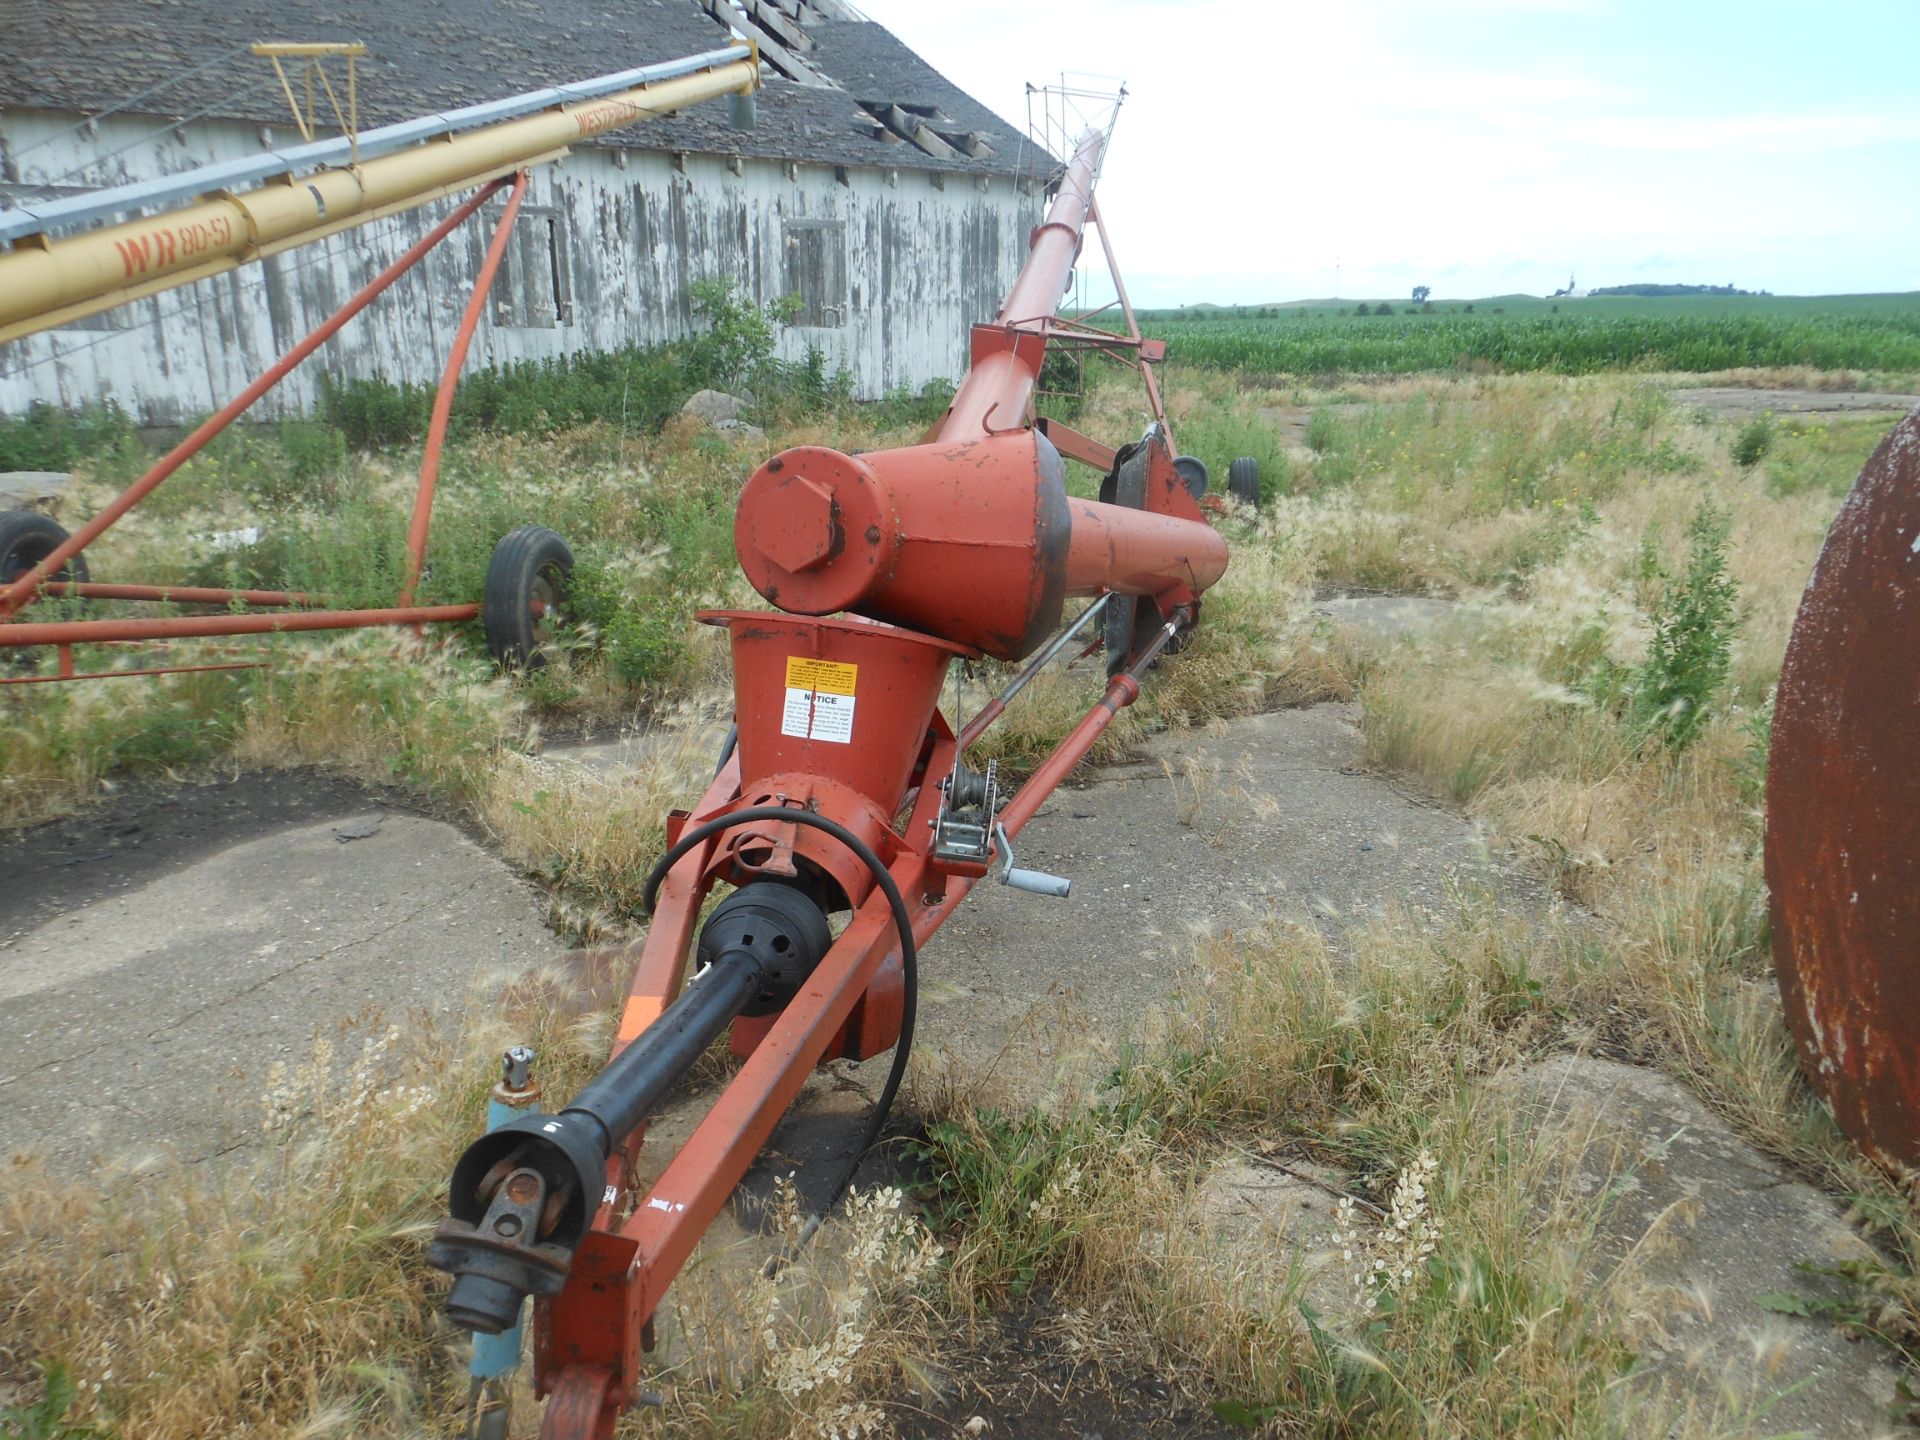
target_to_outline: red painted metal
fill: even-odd
[[[741,808],[764,804],[802,803],[841,822],[884,856],[894,841],[891,826],[922,750],[949,661],[972,652],[911,631],[854,620],[808,619],[754,612],[705,612],[699,619],[729,628],[737,705]],[[834,878],[847,897],[864,896],[874,883],[858,860],[828,836],[790,826],[752,825],[729,832],[712,862],[721,876],[738,883],[763,873],[792,874],[796,862],[806,862]]]
[[[16,622],[0,625],[0,647],[87,644],[212,636],[316,631],[381,626],[463,622],[477,618],[480,606],[474,604],[335,611],[297,611],[275,614],[220,614],[88,621]]]
[[[417,490],[409,525],[407,569],[397,604],[411,606],[423,565],[434,496],[444,441],[458,381],[469,351],[473,334],[488,305],[492,284],[503,257],[529,183],[528,173],[523,170],[514,176],[512,189],[473,285],[463,317],[452,342],[436,393],[423,453]]]
[[[225,406],[194,430],[190,435],[34,567],[0,590],[0,620],[16,613],[31,600],[40,585],[54,575],[123,516],[412,267],[471,215],[504,181],[492,182],[466,201],[382,271],[310,335],[296,345]]]
[[[1103,472],[1111,469],[1117,455],[1116,448],[1105,445],[1058,421],[1041,416],[1036,422],[1036,430],[1050,442],[1066,458],[1078,460]]]
[[[802,1086],[812,1067],[837,1054],[876,980],[898,972],[900,953],[883,896],[872,891],[798,996],[771,1022],[741,1069],[667,1167],[623,1221],[620,1206],[603,1206],[588,1245],[582,1247],[562,1295],[536,1306],[535,1348],[538,1384],[544,1393],[565,1384],[570,1366],[621,1367],[613,1389],[631,1395],[641,1388],[639,1336],[673,1281]],[[935,787],[923,786],[889,871],[909,898],[916,941],[931,937],[978,880],[971,876],[937,877],[926,845],[910,839],[927,834],[938,802]],[[1111,682],[1104,695],[1000,814],[1008,835],[1016,836],[1119,712],[1139,695],[1138,681],[1126,674]],[[676,869],[686,887],[670,901],[665,892],[643,952],[640,970],[664,974],[676,967],[661,963],[668,950],[683,950],[705,891],[690,881],[691,854]],[[689,823],[724,813],[731,801],[718,801],[718,782]],[[951,764],[954,742],[949,737],[931,754],[929,769]],[[558,1440],[590,1431],[547,1430]],[[664,994],[651,998],[661,1010],[672,996]]]
[[[619,1393],[613,1388],[618,1376],[608,1367],[577,1366],[568,1370],[549,1401],[541,1432],[543,1437],[580,1437],[584,1440],[612,1440],[619,1411]]]
[[[103,600],[146,601],[185,604],[225,604],[239,603],[262,607],[308,607],[325,604],[321,597],[295,592],[241,590],[207,587],[51,581],[41,586],[39,593],[57,597],[64,596]]]
[[[955,760],[1005,708],[997,700],[957,738],[936,704],[954,659],[1031,654],[1058,624],[1066,596],[1113,592],[1150,597],[1134,658],[1051,755],[998,811],[998,824],[1014,837],[1139,690],[1139,676],[1179,628],[1197,620],[1199,596],[1224,572],[1227,550],[1175,473],[1164,422],[1131,449],[1129,505],[1068,499],[1061,453],[1034,424],[1033,392],[1048,343],[1070,329],[1052,315],[1078,252],[1105,136],[1083,140],[997,323],[975,330],[975,364],[948,414],[923,444],[858,456],[807,446],[771,458],[744,487],[734,533],[743,571],[783,613],[713,612],[700,618],[728,627],[734,659],[738,748],[693,811],[669,817],[668,836],[750,807],[797,806],[844,826],[872,848],[906,899],[915,943],[931,937],[988,867],[935,855],[935,822]],[[896,1044],[903,1016],[902,947],[885,894],[860,861],[808,826],[758,818],[706,839],[666,875],[619,1028],[616,1052],[635,1040],[680,992],[701,907],[717,884],[794,877],[814,883],[852,919],[778,1015],[734,1021],[733,1046],[743,1065],[649,1190],[640,1195],[632,1177],[645,1126],[617,1144],[607,1164],[607,1192],[559,1296],[535,1303],[536,1388],[552,1397],[543,1434],[558,1440],[603,1434],[617,1408],[642,1392],[642,1356],[659,1302],[817,1064],[839,1055],[872,1056]],[[1153,412],[1163,422],[1149,367],[1155,355],[1127,311],[1132,335],[1091,341],[1134,354],[1147,377]],[[1056,431],[1079,458],[1114,467],[1124,455],[1072,431]]]
[[[1830,530],[1796,618],[1777,693],[1768,772],[1765,853],[1776,973],[1803,1068],[1846,1132],[1876,1161],[1900,1171],[1920,1166],[1920,831],[1920,410],[1898,424],[1868,462]]]
[[[944,441],[851,457],[825,447],[803,446],[775,455],[756,471],[742,491],[734,531],[743,570],[760,595],[790,612],[819,615],[842,611],[914,628],[1009,661],[1027,656],[1059,627],[1065,598],[1111,590],[1187,603],[1218,580],[1228,560],[1220,534],[1196,518],[1154,512],[1153,499],[1186,494],[1166,457],[1161,488],[1150,486],[1148,510],[1067,497],[1063,460],[1037,430],[1026,430],[960,442]]]
[[[1119,275],[1113,274],[1129,333],[1117,336],[1060,320],[1052,312],[1071,278],[1105,145],[1105,135],[1090,132],[1080,143],[1044,224],[1034,232],[1032,252],[995,323],[974,328],[972,366],[947,413],[920,445],[850,456],[820,445],[798,447],[767,460],[745,486],[735,522],[736,547],[746,576],[764,598],[788,612],[822,615],[843,611],[927,632],[1006,660],[1025,658],[1058,627],[1065,597],[1111,591],[1153,597],[1162,615],[1193,603],[1226,569],[1226,547],[1174,470],[1171,442],[1150,361],[1157,356],[1142,337]],[[1117,453],[1063,427],[1037,425],[1033,402],[1048,345],[1060,341],[1134,351],[1158,426],[1146,439],[1148,474],[1143,506],[1068,499],[1062,453],[1047,436],[1057,432],[1077,459],[1113,464]]]

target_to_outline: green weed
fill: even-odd
[[[1658,609],[1650,617],[1654,634],[1646,658],[1634,673],[1632,688],[1635,717],[1641,725],[1661,734],[1669,748],[1681,751],[1697,737],[1729,675],[1738,586],[1726,571],[1730,515],[1704,504],[1689,526],[1690,556],[1685,574],[1669,587]]]
[[[1776,427],[1773,415],[1769,411],[1754,417],[1742,426],[1733,440],[1730,453],[1735,463],[1743,468],[1750,468],[1759,463],[1771,450],[1776,434]]]
[[[0,417],[0,470],[65,471],[85,460],[98,465],[103,459],[139,455],[140,449],[131,418],[112,401],[70,412],[35,401],[22,416]]]
[[[31,1404],[17,1404],[0,1407],[0,1440],[107,1440],[110,1432],[74,1418],[71,1414],[79,1397],[78,1389],[66,1365],[58,1359],[49,1359],[35,1364],[45,1386],[41,1399]]]
[[[1225,494],[1232,460],[1246,455],[1258,461],[1263,501],[1293,493],[1295,484],[1293,467],[1276,426],[1258,418],[1248,405],[1237,403],[1201,407],[1175,428],[1179,449],[1204,461],[1210,473],[1210,489]]]

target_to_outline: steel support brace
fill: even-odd
[[[40,587],[133,508],[380,295],[402,277],[481,206],[505,181],[496,179],[468,199],[368,283],[313,332],[296,345],[85,524],[28,571],[0,590],[0,621],[10,617],[30,602]]]
[[[402,607],[413,604],[415,590],[423,567],[430,520],[444,442],[456,389],[476,328],[485,311],[491,286],[503,257],[530,180],[525,170],[516,173],[510,194],[472,288],[463,317],[455,335],[437,389],[419,475],[418,486],[409,525],[407,568],[397,603]]]
[[[0,623],[0,647],[90,644],[201,637],[314,631],[384,626],[466,622],[478,617],[480,607],[476,604],[337,611],[291,611],[275,614],[216,614],[89,621]]]

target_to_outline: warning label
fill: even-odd
[[[786,665],[786,683],[789,689],[805,689],[847,696],[855,695],[857,671],[857,664],[789,656]]]
[[[782,735],[847,744],[851,742],[856,703],[857,664],[789,656],[786,669],[786,691],[781,730]]]

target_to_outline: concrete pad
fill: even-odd
[[[1705,387],[1672,390],[1671,395],[1677,403],[1703,409],[1724,418],[1743,418],[1768,411],[1777,414],[1840,414],[1864,416],[1883,415],[1891,419],[1904,415],[1920,403],[1920,396],[1882,392],[1756,389],[1737,387]]]
[[[1322,1323],[1331,1327],[1353,1324],[1365,1318],[1364,1292],[1353,1283],[1353,1264],[1344,1263],[1335,1242],[1335,1212],[1347,1178],[1331,1168],[1298,1161],[1281,1165],[1231,1153],[1213,1165],[1195,1191],[1196,1217],[1212,1246],[1200,1260],[1248,1298],[1285,1296],[1295,1286],[1293,1298],[1306,1303]]]
[[[1609,1270],[1639,1248],[1633,1287],[1649,1295],[1635,1315],[1652,1328],[1642,1339],[1642,1362],[1653,1379],[1760,1426],[1764,1434],[1833,1437],[1890,1437],[1900,1366],[1889,1347],[1844,1336],[1831,1322],[1775,1314],[1759,1303],[1769,1293],[1840,1298],[1838,1285],[1794,1268],[1799,1261],[1825,1268],[1850,1259],[1872,1259],[1873,1251],[1845,1224],[1840,1204],[1790,1176],[1742,1139],[1680,1084],[1656,1071],[1570,1054],[1552,1058],[1495,1082],[1576,1145],[1585,1189],[1611,1186],[1617,1194],[1601,1220],[1602,1250]]]
[[[1394,595],[1330,596],[1315,602],[1314,610],[1337,623],[1350,625],[1375,638],[1386,641],[1424,638],[1446,625],[1474,613],[1473,608],[1449,599]]]
[[[542,747],[542,758],[564,761],[612,779],[623,773],[668,756],[688,755],[716,765],[729,727],[725,718],[709,722],[685,727],[627,730],[603,738],[575,741],[549,742]]]
[[[20,471],[0,472],[0,508],[18,508],[58,496],[70,483],[73,476],[68,472]]]
[[[80,905],[0,945],[0,1113],[5,1113],[4,1149],[37,1149],[61,1170],[77,1172],[98,1156],[136,1157],[166,1147],[193,1161],[248,1145],[261,1133],[263,1080],[272,1063],[304,1061],[317,1029],[376,1005],[401,1024],[408,1013],[457,1014],[476,980],[515,973],[560,948],[545,929],[535,894],[505,866],[449,824],[370,808],[361,814],[282,830],[197,860],[183,869]]]
[[[1209,733],[1173,732],[1154,738],[1135,762],[1098,771],[1089,784],[1056,792],[1015,843],[1019,864],[1072,878],[1071,896],[1049,900],[983,881],[927,946],[922,958],[921,1043],[1018,1084],[1023,1099],[1045,1099],[1053,1066],[1075,1064],[1075,1056],[1034,1054],[1035,1028],[1052,1011],[1073,1016],[1072,1028],[1094,1049],[1133,1029],[1170,990],[1194,936],[1281,914],[1316,923],[1335,936],[1395,904],[1440,911],[1459,882],[1489,884],[1543,910],[1551,902],[1545,890],[1492,856],[1475,825],[1454,812],[1410,798],[1382,778],[1358,771],[1361,744],[1353,705],[1325,705],[1245,717]]]

